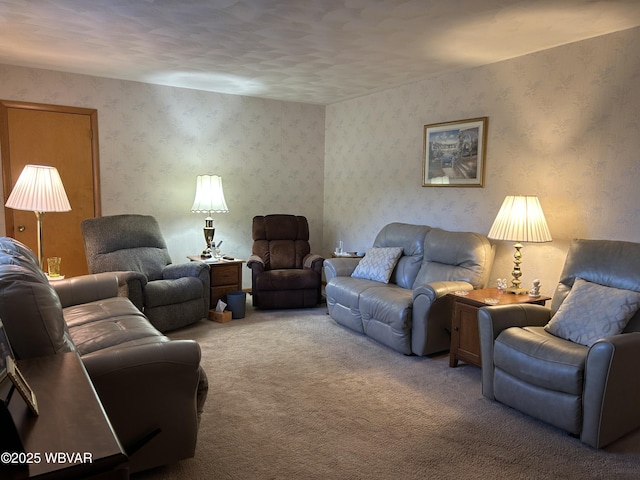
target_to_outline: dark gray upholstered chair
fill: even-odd
[[[486,307],[481,308],[478,315],[481,349],[483,396],[496,400],[568,432],[592,447],[601,448],[640,427],[640,318],[638,294],[640,290],[640,243],[598,240],[574,240],[570,246],[560,280],[549,308],[529,304]]]
[[[126,214],[85,219],[81,225],[89,273],[116,272],[118,277],[122,292],[141,310],[158,330],[167,331],[188,325],[207,317],[210,298],[210,284],[209,267],[203,262],[190,262],[173,264],[159,226],[154,217],[145,215]]]
[[[253,217],[252,232],[253,242],[252,253],[246,264],[252,271],[252,297],[253,305],[259,308],[300,308],[317,306],[321,300],[321,277],[324,258],[310,252],[308,221],[305,217],[285,214],[274,214]]]

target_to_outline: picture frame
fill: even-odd
[[[14,385],[29,407],[29,408],[34,415],[39,415],[39,411],[37,401],[35,394],[18,368],[11,356],[5,358],[7,373],[8,377],[10,378]]]
[[[6,358],[9,357],[13,359],[13,353],[6,334],[2,321],[0,319],[0,384],[6,379],[7,375],[7,367]]]
[[[480,117],[470,119],[424,125],[423,162],[423,187],[483,187],[486,162],[486,152],[488,117]]]

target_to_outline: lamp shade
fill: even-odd
[[[528,242],[539,243],[552,241],[545,217],[538,199],[536,196],[507,196],[504,201],[489,232],[488,237],[492,239],[519,242]]]
[[[221,177],[217,175],[198,175],[197,180],[195,198],[190,212],[197,213],[228,213],[229,211],[224,196]]]
[[[38,212],[57,212],[70,211],[71,209],[64,187],[56,167],[36,165],[26,165],[20,175],[5,205],[7,207],[19,210],[24,210]]]

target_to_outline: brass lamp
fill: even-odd
[[[205,224],[203,228],[204,237],[207,245],[205,249],[202,253],[202,257],[211,257],[211,248],[215,233],[214,222],[211,216],[214,213],[228,213],[229,211],[224,196],[221,177],[217,175],[198,175],[197,180],[195,198],[190,212],[197,213],[207,213],[208,215],[205,219]]]
[[[13,209],[30,211],[34,211],[37,221],[37,233],[38,257],[40,268],[44,271],[43,238],[42,224],[44,212],[59,212],[70,211],[71,207],[58,171],[55,167],[36,165],[26,165],[18,178],[5,206]]]
[[[543,211],[536,196],[507,196],[504,201],[489,232],[488,237],[497,240],[514,241],[515,252],[514,257],[514,268],[512,272],[512,286],[506,289],[507,292],[518,294],[526,293],[527,289],[520,287],[521,283],[520,278],[522,274],[520,267],[522,255],[521,250],[523,246],[521,242],[539,243],[552,241]]]

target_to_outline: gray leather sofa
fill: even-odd
[[[387,283],[363,278],[351,277],[361,259],[339,258],[326,259],[324,264],[327,304],[330,315],[336,322],[357,332],[362,333],[403,354],[427,355],[448,350],[450,342],[451,302],[446,294],[455,291],[483,288],[487,283],[493,263],[494,249],[486,237],[478,233],[452,232],[426,226],[392,222],[381,229],[373,244],[373,248],[401,247],[402,252]]]
[[[570,433],[592,447],[601,448],[640,426],[640,310],[636,310],[640,301],[640,272],[640,243],[579,239],[572,242],[550,308],[537,305],[511,305],[484,307],[478,313],[482,368],[482,392],[485,397],[498,401]],[[620,297],[635,297],[635,302],[621,301]],[[560,331],[556,328],[562,320],[565,326]],[[546,326],[555,320],[556,329]]]
[[[46,356],[75,351],[80,356],[114,429],[130,460],[130,471],[134,472],[171,463],[194,455],[200,414],[207,395],[207,378],[200,365],[200,346],[194,341],[172,341],[158,331],[129,299],[118,295],[118,279],[114,273],[93,274],[50,282],[39,267],[37,259],[28,248],[14,239],[3,237],[0,241],[0,317],[17,359]],[[73,431],[63,431],[60,435],[73,435]]]

